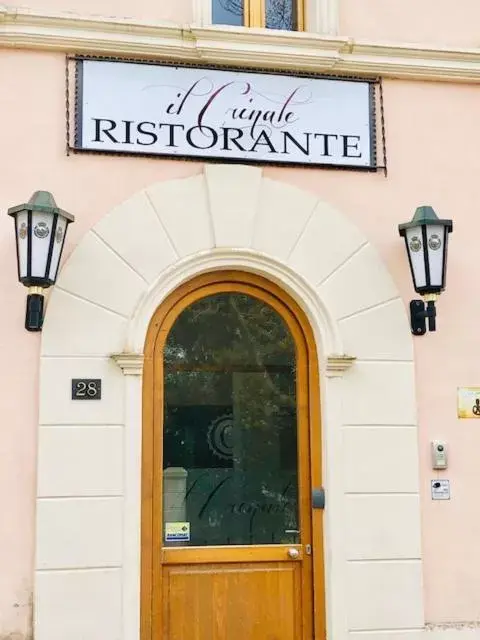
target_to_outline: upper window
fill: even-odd
[[[303,30],[303,0],[212,0],[212,24],[225,24],[237,26],[260,27],[294,31]]]

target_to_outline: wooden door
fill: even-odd
[[[322,512],[311,508],[312,486],[320,486],[320,448],[317,363],[312,335],[301,310],[279,287],[251,274],[225,271],[199,277],[176,290],[156,312],[149,327],[145,352],[142,503],[142,597],[141,628],[142,640],[324,640]]]

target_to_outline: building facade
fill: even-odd
[[[6,364],[1,401],[0,639],[19,640],[314,640],[472,640],[480,636],[480,575],[477,447],[480,441],[475,405],[480,374],[474,345],[480,308],[474,294],[465,295],[475,280],[480,89],[479,6],[475,0],[464,0],[460,10],[445,1],[424,3],[345,0],[135,2],[34,0],[0,6],[1,152],[0,182],[2,289],[6,298],[0,333]],[[24,326],[26,290],[18,284],[14,229],[5,212],[38,191],[51,191],[58,206],[76,216],[68,228],[57,283],[48,290],[42,332],[26,332]],[[415,337],[410,329],[409,302],[416,297],[399,227],[421,206],[431,205],[441,219],[454,219],[448,258],[448,285],[437,304],[437,329]],[[433,455],[434,442],[445,447],[447,462]]]

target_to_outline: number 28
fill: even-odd
[[[97,383],[94,381],[87,382],[81,381],[77,383],[77,387],[76,392],[77,397],[94,397],[98,395],[98,390]]]

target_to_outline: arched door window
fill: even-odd
[[[200,546],[219,545],[286,544],[299,542],[297,426],[297,386],[295,342],[282,316],[265,301],[242,292],[217,292],[198,299],[181,311],[170,328],[163,347],[164,404],[163,447],[163,520],[166,546],[189,545]],[[187,522],[190,531],[178,534],[178,541],[169,523]]]

